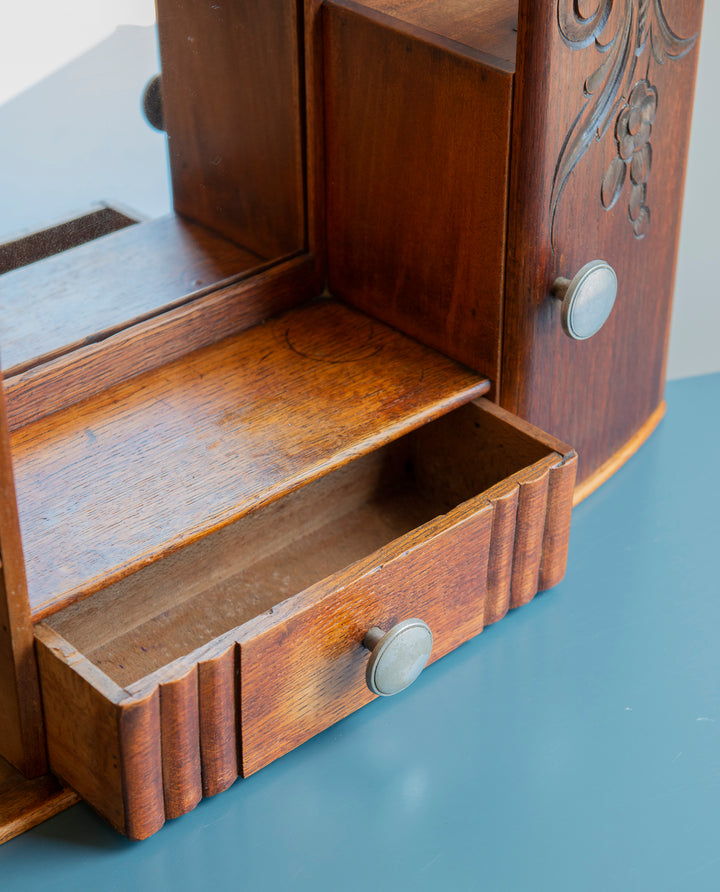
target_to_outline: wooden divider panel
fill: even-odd
[[[426,30],[351,0],[334,0],[325,6],[324,35],[329,288],[333,294],[498,381],[513,64],[435,31]],[[453,4],[441,4],[451,20]]]

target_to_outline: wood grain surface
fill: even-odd
[[[52,771],[73,788],[116,829],[132,838],[142,839],[159,829],[165,821],[163,797],[159,696],[157,688],[146,696],[131,698],[49,627],[41,623],[35,629],[39,665],[42,677],[49,760]]]
[[[164,805],[166,818],[174,818],[186,813],[197,805],[202,797],[200,754],[198,679],[197,671],[193,668],[184,675],[160,685],[160,712]]]
[[[37,618],[96,590],[230,522],[284,493],[486,391],[488,382],[384,326],[333,302],[320,301],[118,386],[80,405],[17,430],[13,437],[19,508],[25,545],[31,609]]]
[[[217,0],[213,4],[193,0],[158,0],[157,9],[161,63],[164,122],[168,138],[174,209],[265,258],[277,259],[305,248],[305,215],[302,132],[303,128],[299,20],[296,0]]]
[[[40,775],[47,770],[37,669],[33,651],[33,641],[24,557],[17,507],[12,455],[6,415],[4,394],[0,386],[0,717],[0,755],[29,777]]]
[[[0,844],[5,842],[34,827],[77,802],[79,798],[76,792],[63,785],[52,775],[48,774],[29,780],[0,757]]]
[[[324,39],[329,291],[498,382],[512,82],[507,66],[490,65],[472,48],[447,40],[349,0],[325,4]]]
[[[483,629],[484,587],[493,508],[482,499],[416,530],[376,554],[373,558],[308,591],[291,616],[269,624],[267,631],[244,635],[240,642],[241,670],[242,771],[245,777],[373,699],[364,678],[368,655],[361,641],[369,628],[376,626],[387,630],[401,620],[417,616],[430,624],[434,639],[431,660],[437,659]]]
[[[621,449],[654,413],[661,402],[677,242],[702,7],[702,0],[674,0],[650,4],[602,2],[580,5],[564,0],[543,3],[521,0],[519,7],[518,63],[513,116],[512,164],[501,402],[505,407],[574,444],[580,457],[579,480],[585,480]],[[588,341],[572,342],[560,329],[560,303],[550,296],[556,276],[570,277],[588,261],[598,258],[608,261],[619,275],[618,301],[605,327]],[[608,53],[597,51],[600,44],[612,48]]]
[[[484,399],[461,407],[330,472],[169,557],[46,619],[36,627],[45,703],[51,765],[118,829],[134,838],[144,838],[169,818],[185,813],[203,796],[223,791],[241,774],[248,775],[373,698],[363,681],[368,655],[361,642],[367,628],[418,615],[431,624],[436,659],[499,618],[511,602],[524,603],[534,594],[543,575],[558,581],[564,571],[575,453],[554,451],[555,441]],[[493,599],[493,616],[485,615],[488,595]],[[87,754],[78,763],[71,753]]]
[[[171,362],[195,350],[242,331],[317,295],[315,264],[312,257],[302,256],[254,273],[233,283],[196,297],[186,304],[163,312],[144,322],[135,324],[101,341],[80,347],[5,380],[8,417],[11,430],[73,405],[143,373]]]
[[[98,341],[143,319],[158,315],[164,308],[187,301],[191,297],[262,264],[262,259],[204,228],[172,215],[125,228],[0,277],[0,312],[3,322],[1,347],[5,378],[10,377],[84,345]]]
[[[444,0],[440,3],[435,0],[360,0],[360,5],[387,14],[407,23],[460,43],[510,65],[515,64],[517,36],[517,0]]]
[[[235,645],[233,644],[216,656],[198,662],[199,737],[201,759],[203,796],[209,797],[225,790],[235,781],[239,773],[235,689]]]
[[[108,679],[70,645],[51,630],[40,625],[35,627],[38,661],[42,681],[49,762],[52,771],[77,791],[92,805],[103,803],[103,816],[117,829],[124,829],[126,814],[123,786],[123,763],[117,717],[117,705],[123,698],[123,691]]]

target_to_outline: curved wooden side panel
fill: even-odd
[[[521,0],[514,112],[501,396],[504,407],[575,445],[580,457],[579,480],[585,480],[622,448],[656,410],[662,399],[672,290],[703,0],[602,0],[582,5],[569,0]],[[572,277],[586,262],[604,258],[618,273],[619,287],[616,305],[605,327],[588,341],[572,341],[562,333],[559,302],[551,297],[551,287],[557,276]]]

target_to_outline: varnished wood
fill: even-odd
[[[548,540],[547,530],[567,536],[572,485],[553,485],[554,475],[572,470],[574,453],[561,454],[550,447],[558,442],[484,400],[462,407],[332,471],[96,595],[51,616],[37,627],[47,713],[51,763],[63,778],[69,775],[87,800],[126,834],[141,839],[168,818],[187,812],[200,797],[228,788],[240,771],[247,775],[371,699],[363,677],[367,654],[360,642],[370,625],[388,625],[414,614],[429,621],[435,636],[434,659],[481,631],[486,622],[486,594],[490,587],[509,604],[510,590],[521,585],[524,602],[537,590],[540,566],[559,580],[565,567],[562,543]],[[113,764],[92,763],[92,777],[69,763],[68,752],[92,749],[94,739],[120,758],[123,779],[120,804]],[[499,584],[489,573],[489,558],[512,541],[505,579]],[[501,526],[495,523],[496,510],[508,514],[507,494],[516,493],[515,516]],[[539,482],[556,496],[536,504],[533,487]],[[141,722],[128,729],[131,710],[139,710]]]
[[[217,0],[211,4],[198,0],[159,0],[157,7],[162,76],[164,124],[167,130],[174,204],[176,210],[265,258],[278,259],[305,247],[305,217],[301,101],[301,78],[299,20],[296,0]]]
[[[123,777],[122,797],[123,801],[124,825],[116,828],[132,839],[145,839],[159,829],[165,821],[164,800],[164,784],[160,698],[160,691],[156,688],[143,696],[124,699],[117,705],[116,716],[122,763]],[[100,805],[91,802],[105,817],[104,800],[99,800]],[[94,745],[91,736],[88,744]]]
[[[509,65],[515,65],[517,36],[517,2],[512,0],[436,0],[360,0],[361,5],[387,14],[407,23],[463,44]]]
[[[195,540],[288,491],[486,391],[488,382],[378,323],[329,301],[321,301],[200,351],[108,391],[76,408],[29,425],[13,434],[19,508],[25,543],[30,604],[37,619]]]
[[[519,482],[518,507],[510,595],[510,608],[517,608],[529,602],[537,592],[547,507],[547,499],[549,480],[549,468],[547,464],[538,462],[523,477]]]
[[[491,65],[471,47],[445,40],[350,0],[326,3],[324,21],[326,163],[327,167],[329,288],[333,294],[498,381],[512,79],[510,72]]]
[[[489,554],[485,611],[485,624],[489,625],[502,619],[506,614],[510,606],[510,589],[512,577],[513,558],[519,487],[515,481],[510,485],[496,494],[492,534],[492,547]]]
[[[658,426],[666,411],[666,404],[664,399],[655,411],[635,435],[629,439],[619,451],[611,457],[592,474],[575,487],[573,499],[573,504],[577,505],[594,492],[614,474],[636,453]]]
[[[316,295],[316,272],[313,259],[303,256],[282,264],[278,264],[238,282],[215,290],[173,310],[168,310],[143,323],[138,323],[100,342],[86,345],[5,380],[8,420],[11,430],[73,405],[143,373],[160,367],[190,353],[255,325]]]
[[[396,541],[364,563],[311,590],[290,616],[263,621],[266,631],[248,632],[241,640],[242,771],[245,777],[374,698],[363,680],[368,657],[361,640],[372,626],[389,628],[402,619],[418,616],[430,624],[434,637],[432,661],[482,630],[484,582],[493,508],[485,501],[458,510]]]
[[[32,611],[36,627],[51,766],[121,832],[140,838],[372,699],[364,683],[364,631],[418,613],[434,627],[434,659],[562,579],[578,455],[532,425],[536,421],[581,447],[582,496],[635,449],[659,417],[675,241],[700,3],[626,4],[521,1],[517,61],[513,25],[518,5],[504,0],[314,0],[201,4],[194,0],[161,0],[163,75],[177,207],[198,221],[213,276],[192,295],[175,270],[159,275],[175,296],[170,311],[101,328],[101,343],[72,342],[13,367],[6,383],[14,455],[0,456],[5,481],[15,459],[31,596],[3,592],[0,655],[0,705],[10,703],[7,745],[25,753],[22,735],[42,728],[20,690],[33,680],[21,663]],[[550,285],[598,255],[620,271],[621,290],[609,326],[587,344],[572,344],[560,333]],[[660,97],[652,111],[652,150],[617,164],[624,102]],[[428,345],[424,348],[383,324],[325,300],[245,330],[323,290],[327,265],[330,292]],[[238,244],[269,264],[213,286]],[[22,570],[16,524],[0,528],[3,573],[7,546]],[[666,15],[686,42],[661,27],[633,46],[632,36]],[[254,93],[240,77],[224,78],[231,64],[260,78]],[[474,397],[490,388],[494,397],[529,420]],[[176,220],[165,227],[190,233],[199,227]],[[620,175],[644,182],[629,195]],[[592,39],[614,35],[600,55]],[[583,36],[597,14],[597,34]]]
[[[23,548],[19,524],[12,456],[6,416],[4,395],[0,387],[0,717],[0,755],[29,777],[41,775],[47,770],[42,727],[40,696],[37,671],[33,651],[33,641]]]
[[[83,213],[47,226],[41,230],[20,235],[0,245],[0,274],[3,274],[96,239],[139,222],[138,216],[109,205],[99,204]]]
[[[48,774],[29,780],[0,757],[0,844],[5,842],[34,827],[77,802],[79,797],[74,791],[64,786],[52,775]]]
[[[186,813],[197,805],[202,797],[202,783],[200,757],[198,679],[196,669],[192,668],[185,675],[160,685],[160,710],[164,803],[166,817],[173,818]]]
[[[322,293],[326,289],[327,275],[326,234],[326,179],[324,145],[324,67],[322,47],[322,14],[323,0],[303,0],[303,18],[302,25],[304,37],[303,62],[305,105],[304,125],[305,137],[305,168],[307,219],[307,249],[315,264],[316,280],[316,294]]]
[[[42,679],[49,759],[52,770],[91,803],[107,802],[102,814],[117,829],[125,828],[125,812],[123,794],[123,766],[116,705],[123,699],[123,691],[108,679],[70,645],[52,631],[36,628],[38,659]],[[74,704],[73,711],[67,707],[70,703]]]
[[[683,181],[702,6],[701,0],[646,4],[645,15],[638,17],[638,3],[596,3],[597,20],[588,9],[584,31],[588,45],[572,47],[559,31],[562,15],[573,21],[572,0],[521,0],[514,115],[501,404],[575,445],[579,455],[579,481],[589,478],[627,443],[654,414],[661,403]],[[550,296],[554,278],[571,275],[595,257],[608,261],[619,274],[618,300],[605,327],[588,341],[572,342],[560,329],[560,304]],[[646,77],[657,93],[657,103],[650,134],[651,163],[635,173],[647,181],[645,195],[650,224],[634,231],[629,209],[631,171],[618,161],[617,122],[634,86]],[[625,183],[609,211],[603,205],[603,183],[611,167],[624,172]],[[687,41],[666,51],[659,17],[663,12],[672,30]],[[592,33],[594,20],[598,22],[597,41],[612,48],[610,53],[598,53]],[[636,34],[642,34],[643,54],[635,55]],[[600,70],[603,61],[614,67]],[[654,37],[646,40],[650,26]]]
[[[201,758],[203,796],[208,797],[226,790],[238,777],[238,751],[235,691],[235,644],[215,656],[198,662],[199,739]]]
[[[543,592],[559,583],[564,575],[568,553],[572,501],[577,472],[578,460],[577,453],[573,452],[562,457],[562,461],[551,467],[548,486],[546,517],[543,535],[542,553],[538,576],[538,589]]]
[[[164,822],[159,696],[157,689],[142,697],[131,698],[51,628],[40,624],[35,631],[40,669],[42,674],[49,757],[52,770],[94,806],[113,827],[132,838],[141,839],[158,830]],[[71,702],[77,711],[67,710]]]
[[[186,302],[192,297],[261,265],[262,259],[204,228],[172,215],[125,228],[0,277],[0,312],[3,322],[1,347],[5,377],[13,376],[90,343],[97,342],[144,319],[155,316],[171,306]]]
[[[143,373],[171,362],[197,349],[214,343],[229,335],[242,331],[315,296],[315,269],[311,258],[299,257],[197,298],[186,305],[162,313],[143,323],[136,324],[100,342],[87,345],[5,380],[8,419],[11,430],[73,405]]]

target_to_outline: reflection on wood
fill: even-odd
[[[131,212],[123,211],[108,205],[100,204],[78,216],[48,225],[43,229],[27,234],[19,235],[12,240],[0,245],[0,274],[6,273],[83,244],[141,221]]]
[[[99,340],[139,319],[155,315],[163,308],[261,264],[258,257],[205,229],[173,215],[127,228],[8,274],[0,279],[0,315],[3,321],[1,348],[4,374],[8,377],[81,345]]]
[[[62,602],[82,597],[343,463],[485,392],[489,382],[385,326],[333,302],[320,301],[129,381],[81,404],[15,431],[13,444],[20,513],[27,563],[31,606],[36,616],[56,610]]]

